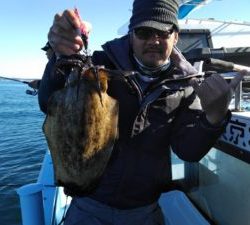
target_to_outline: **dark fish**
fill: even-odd
[[[108,80],[111,72],[99,67],[96,68],[92,67],[80,73],[78,79],[67,84],[67,86],[53,93],[48,102],[48,112],[43,126],[43,130],[51,153],[54,167],[56,184],[63,186],[75,193],[84,193],[90,190],[97,183],[105,168],[112,152],[113,146],[118,134],[118,102],[107,94]]]

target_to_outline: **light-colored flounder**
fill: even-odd
[[[43,130],[51,153],[55,174],[56,184],[66,187],[72,191],[82,193],[89,191],[98,180],[102,174],[109,160],[117,134],[118,126],[118,102],[107,94],[109,72],[102,68],[88,68],[81,76],[79,80],[71,83],[64,88],[53,93],[48,102],[48,112],[43,126]],[[98,75],[98,79],[96,79],[96,71]]]

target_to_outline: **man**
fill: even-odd
[[[115,143],[112,156],[97,187],[89,193],[83,194],[71,193],[74,197],[65,219],[65,225],[74,224],[103,224],[146,225],[165,224],[160,209],[157,203],[160,194],[167,190],[171,181],[170,158],[170,146],[177,155],[184,160],[191,161],[199,161],[209,150],[223,131],[230,118],[230,113],[228,109],[233,90],[243,76],[242,74],[229,84],[217,74],[200,83],[195,77],[196,71],[185,59],[175,46],[178,40],[178,34],[179,28],[177,19],[178,5],[176,0],[135,0],[129,26],[129,33],[123,37],[108,42],[103,45],[103,51],[97,51],[93,53],[92,60],[95,65],[105,65],[108,69],[130,70],[137,71],[132,79],[133,92],[121,82],[114,80],[109,82],[108,93],[119,101],[119,140]],[[83,46],[83,42],[77,31],[81,22],[72,10],[65,10],[61,15],[57,14],[48,35],[50,43],[57,56],[76,54]],[[64,79],[50,77],[50,71],[57,57],[54,57],[49,63],[42,80],[39,92],[39,102],[42,111],[46,112],[48,99],[53,92],[64,85]]]
[[[48,41],[45,46],[41,48],[42,50],[46,52],[46,55],[49,61],[52,57],[54,52],[53,51],[53,50],[50,45]],[[40,80],[32,80],[32,81],[28,83],[28,86],[34,89],[38,90],[40,85],[40,81],[42,80],[38,79]]]

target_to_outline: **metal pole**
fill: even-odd
[[[237,87],[235,91],[235,111],[241,111],[242,108],[241,105],[242,89],[242,80]]]
[[[43,194],[42,196],[43,185],[38,183],[32,183],[34,184],[30,184],[23,186],[17,190],[18,195],[19,193],[21,207],[22,219],[22,224],[25,225],[45,225],[44,219],[43,202]]]

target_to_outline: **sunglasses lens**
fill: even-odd
[[[135,29],[135,34],[137,37],[138,38],[143,40],[147,40],[148,39],[152,36],[152,31],[150,29],[142,28],[137,28],[139,29]]]
[[[162,31],[150,28],[144,27],[139,27],[141,28],[136,28],[134,31],[135,34],[137,38],[143,40],[147,40],[157,35],[160,38],[164,39],[168,39],[173,32],[173,29],[172,29],[168,31]]]

